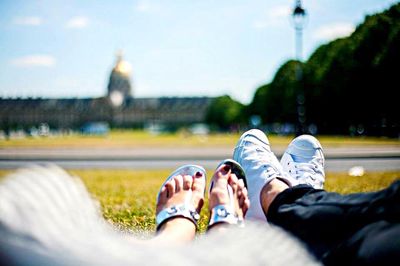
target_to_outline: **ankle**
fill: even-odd
[[[186,218],[182,217],[175,217],[161,225],[157,232],[158,237],[159,236],[165,236],[165,238],[169,238],[174,239],[176,238],[181,240],[182,241],[189,241],[195,238],[196,226],[191,221]]]
[[[265,185],[261,191],[260,196],[260,200],[263,211],[265,215],[267,215],[269,208],[271,204],[278,194],[290,187],[287,184],[281,180],[275,178],[272,181]]]

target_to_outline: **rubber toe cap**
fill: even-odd
[[[242,135],[239,142],[246,140],[247,141],[255,142],[259,141],[263,143],[261,144],[269,145],[269,141],[266,135],[261,130],[257,129],[251,129],[242,134]]]
[[[319,150],[322,150],[321,144],[319,142],[316,138],[310,135],[301,135],[292,141],[289,146],[287,152],[292,155],[299,156],[305,158],[309,158],[317,156]]]

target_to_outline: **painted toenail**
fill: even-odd
[[[196,172],[195,176],[197,177],[201,177],[204,175],[202,173],[198,171],[199,172]]]
[[[223,168],[224,171],[228,172],[231,168],[229,165],[225,165]]]

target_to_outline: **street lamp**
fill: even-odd
[[[292,16],[292,20],[296,35],[296,56],[297,60],[301,61],[302,59],[302,31],[306,23],[307,18],[307,14],[305,9],[303,8],[301,4],[301,0],[296,0],[296,4],[293,11]]]
[[[298,123],[297,130],[296,134],[299,135],[307,132],[305,127],[306,117],[304,88],[302,80],[303,80],[302,61],[302,32],[307,20],[307,13],[305,9],[301,6],[301,0],[297,0],[292,14],[292,20],[295,31],[296,47],[296,57],[297,61],[296,74],[296,79],[298,87],[297,98],[297,115]]]

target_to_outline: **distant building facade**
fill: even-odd
[[[0,125],[2,129],[6,129],[19,127],[26,128],[37,126],[42,123],[46,123],[52,128],[78,128],[89,122],[103,121],[117,127],[142,127],[149,123],[155,123],[170,126],[174,126],[185,125],[204,122],[207,110],[213,98],[205,97],[172,97],[150,98],[132,98],[132,86],[130,80],[131,69],[129,63],[122,60],[122,56],[119,55],[115,65],[111,72],[107,89],[107,96],[98,98],[70,99],[16,98],[0,98]]]

